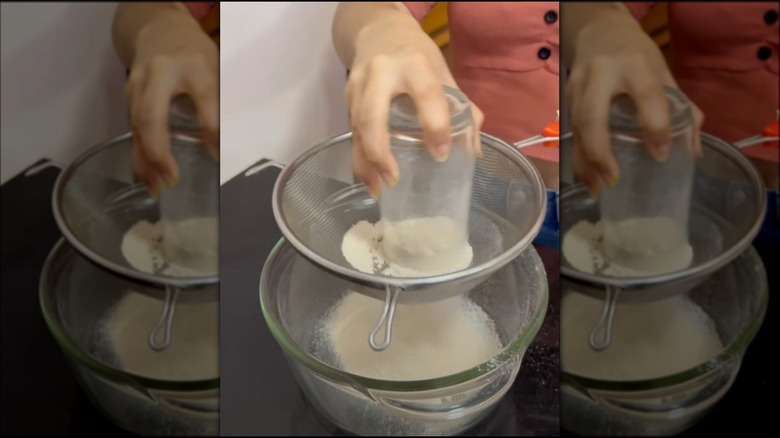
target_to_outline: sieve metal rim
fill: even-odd
[[[466,281],[489,275],[513,260],[530,245],[542,226],[546,215],[547,199],[545,186],[540,173],[532,163],[515,148],[499,138],[480,132],[481,141],[502,152],[505,156],[530,173],[536,188],[541,207],[528,233],[500,255],[478,265],[451,273],[427,277],[392,277],[365,273],[333,262],[311,250],[299,239],[288,225],[283,209],[281,192],[297,168],[311,157],[323,150],[351,139],[353,132],[346,132],[315,145],[283,168],[276,180],[272,196],[272,209],[277,224],[284,237],[302,255],[317,265],[322,267],[341,277],[367,286],[381,288],[392,287],[407,291],[433,286],[445,283]]]
[[[736,244],[724,251],[718,256],[701,264],[671,273],[655,276],[633,277],[628,278],[600,276],[583,272],[562,264],[560,268],[561,275],[565,280],[577,285],[599,289],[605,286],[611,286],[619,288],[624,292],[635,293],[641,289],[655,286],[659,284],[687,280],[713,273],[737,258],[748,248],[759,231],[766,212],[766,201],[764,183],[754,166],[735,148],[723,140],[709,134],[700,133],[700,141],[704,143],[734,160],[749,176],[752,181],[759,190],[757,190],[757,203],[760,207],[760,213],[749,230]],[[566,203],[566,198],[586,190],[581,182],[561,190],[560,197],[560,204]]]
[[[159,286],[172,286],[180,288],[184,291],[213,285],[219,283],[219,276],[185,277],[169,277],[144,273],[118,264],[104,258],[91,249],[70,230],[62,208],[64,190],[68,181],[81,165],[100,152],[111,147],[123,146],[126,142],[131,141],[133,136],[132,132],[127,132],[107,139],[90,148],[74,160],[61,171],[55,182],[52,197],[52,208],[55,221],[64,237],[79,253],[100,266],[122,276],[147,284]],[[200,142],[200,138],[192,133],[185,133],[173,130],[170,134],[170,138],[190,142]]]

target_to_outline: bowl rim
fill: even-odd
[[[50,252],[43,266],[39,282],[39,304],[46,324],[51,334],[66,356],[99,375],[112,381],[125,383],[132,387],[164,391],[176,391],[193,392],[219,389],[220,378],[184,381],[165,380],[147,377],[120,370],[103,362],[81,348],[77,342],[70,336],[65,328],[61,323],[56,308],[56,299],[53,288],[49,287],[52,282],[57,280],[61,274],[57,264],[76,257],[84,256],[62,236]],[[102,270],[101,265],[95,263],[89,258],[84,259]]]
[[[366,377],[346,372],[330,365],[308,353],[289,335],[278,320],[274,316],[266,295],[272,293],[270,289],[271,273],[277,259],[286,251],[292,257],[303,257],[283,236],[275,245],[264,263],[259,284],[259,298],[262,314],[273,336],[285,354],[304,366],[309,370],[322,377],[335,382],[346,382],[356,389],[365,388],[371,391],[406,392],[415,392],[436,390],[468,382],[487,375],[496,370],[501,369],[503,365],[517,355],[523,355],[535,338],[545,318],[549,302],[549,287],[544,266],[533,246],[529,246],[524,252],[537,262],[535,270],[541,273],[539,299],[532,318],[528,320],[519,333],[498,353],[489,360],[461,372],[430,379],[407,381],[392,381]],[[519,256],[511,262],[516,262]]]
[[[561,384],[567,384],[585,391],[590,390],[612,392],[636,392],[657,390],[689,382],[695,378],[709,374],[717,370],[721,364],[744,353],[752,342],[763,324],[768,307],[769,293],[766,270],[757,252],[752,246],[748,247],[736,260],[742,257],[746,257],[760,268],[762,281],[759,287],[759,297],[758,310],[750,322],[717,354],[706,361],[688,369],[672,374],[651,379],[616,381],[611,381],[586,377],[565,371],[561,365]]]

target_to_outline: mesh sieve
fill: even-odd
[[[285,238],[304,256],[316,264],[353,283],[355,291],[385,301],[386,305],[375,332],[385,327],[386,344],[371,344],[376,349],[384,349],[388,344],[395,304],[418,304],[431,302],[468,292],[515,258],[530,244],[542,225],[546,208],[546,195],[541,176],[531,163],[515,149],[497,138],[482,133],[483,156],[477,160],[471,195],[471,207],[468,228],[473,254],[471,265],[462,270],[446,274],[419,278],[393,277],[380,273],[365,273],[354,268],[348,263],[341,250],[343,235],[361,219],[376,223],[380,218],[378,203],[370,197],[363,184],[357,182],[348,166],[351,161],[351,132],[326,141],[312,148],[283,169],[274,187],[273,208],[276,220]]]
[[[688,226],[690,243],[694,254],[692,263],[688,268],[662,275],[624,278],[582,272],[573,267],[564,255],[561,259],[562,286],[567,290],[589,295],[605,301],[604,313],[592,335],[591,346],[597,349],[606,348],[610,341],[614,308],[617,303],[639,303],[655,301],[688,292],[743,253],[758,232],[766,210],[766,196],[762,181],[757,171],[738,149],[721,140],[706,134],[701,134],[703,156],[696,161]],[[565,188],[561,193],[561,236],[565,236],[569,229],[582,220],[597,222],[600,218],[598,202],[589,196],[584,186],[579,184]],[[562,142],[562,147],[571,147],[571,135],[566,135]],[[603,341],[594,341],[598,331]]]
[[[143,184],[136,180],[132,172],[132,135],[127,133],[108,140],[90,149],[62,171],[55,185],[52,202],[55,220],[66,239],[82,254],[95,263],[115,273],[149,284],[187,289],[211,285],[218,283],[218,276],[174,277],[162,273],[152,274],[139,271],[130,265],[123,255],[121,248],[123,237],[128,229],[143,219],[155,224],[160,218],[159,203],[149,196]],[[201,147],[201,143],[197,136],[172,133],[171,145],[174,150],[184,148]],[[180,173],[199,172],[194,168],[182,168]],[[217,165],[213,162],[203,165]]]

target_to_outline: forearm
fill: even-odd
[[[362,38],[382,39],[389,42],[401,36],[401,40],[408,41],[410,35],[418,35],[421,39],[421,45],[425,46],[425,39],[429,39],[406,6],[399,2],[359,2],[353,3],[341,2],[338,7],[334,19],[332,29],[332,36],[335,49],[345,67],[350,68],[357,54]]]
[[[138,43],[146,32],[163,32],[169,29],[180,29],[184,26],[191,26],[196,29],[200,27],[185,5],[179,2],[120,2],[115,13],[112,28],[112,36],[114,47],[121,61],[128,68],[132,65],[137,53]]]
[[[644,33],[641,27],[631,14],[627,7],[621,2],[570,2],[562,5],[561,18],[561,61],[564,65],[571,66],[577,51],[577,43],[580,38],[587,37],[582,31],[586,29],[590,32],[613,32],[618,29]]]

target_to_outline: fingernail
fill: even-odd
[[[377,200],[378,200],[379,194],[377,190],[376,189],[368,188],[367,190],[372,199]]]
[[[592,199],[597,200],[599,200],[598,199],[600,195],[600,190],[597,188],[588,187],[587,189],[589,194]]]
[[[397,178],[393,177],[390,173],[383,173],[382,176],[383,181],[390,187],[395,187],[397,184]]]
[[[478,147],[476,151],[475,157],[476,156],[478,158],[483,158],[483,151],[481,147]]]
[[[178,179],[172,175],[168,174],[163,175],[163,179],[166,184],[169,188],[174,188],[178,181]]]
[[[609,176],[606,181],[609,187],[613,188],[617,186],[619,179],[620,178],[613,176]]]
[[[437,162],[443,162],[447,160],[448,159],[449,151],[449,146],[448,144],[444,144],[442,145],[436,146],[434,149],[434,157]]]
[[[703,151],[699,149],[700,150],[696,150],[695,154],[697,158],[702,158],[704,156]]]
[[[147,190],[149,195],[152,199],[157,200],[159,199],[159,192],[149,189]]]
[[[663,144],[655,148],[653,155],[654,155],[657,161],[664,162],[669,158],[670,148],[670,144]]]

